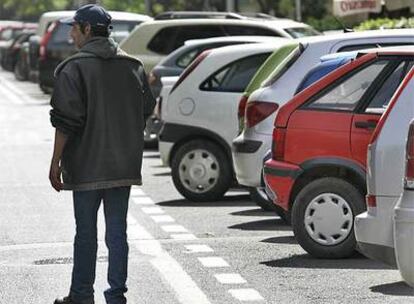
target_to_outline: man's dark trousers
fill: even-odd
[[[127,290],[126,284],[128,259],[128,247],[126,230],[127,228],[127,220],[128,204],[130,192],[130,187],[119,187],[106,189],[86,191],[73,191],[74,208],[76,224],[76,234],[74,244],[74,262],[70,295],[73,301],[80,304],[88,304],[93,303],[94,291],[93,287],[95,279],[96,260],[97,254],[97,213],[102,200],[103,202],[106,227],[105,241],[109,251],[108,260],[108,281],[110,288],[104,292],[107,304],[123,304],[127,302],[124,294]]]

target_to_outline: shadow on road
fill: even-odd
[[[151,159],[155,159],[160,158],[160,154],[158,153],[154,154],[145,154],[144,153],[143,158]],[[146,150],[144,151],[154,151],[152,150],[144,149]]]
[[[226,196],[219,201],[211,202],[194,202],[183,199],[177,200],[164,201],[156,204],[160,206],[173,207],[222,207],[245,206],[251,206],[255,205],[251,201],[249,195],[232,195],[230,196]]]
[[[234,229],[245,230],[256,231],[260,230],[265,231],[274,231],[287,230],[291,230],[291,228],[279,218],[275,218],[245,223],[230,226],[227,228]]]
[[[414,296],[414,289],[401,280],[400,282],[396,282],[369,287],[372,292],[379,293],[386,295],[399,296]]]
[[[294,236],[280,236],[278,237],[274,237],[263,240],[261,242],[265,243],[282,244],[297,244],[297,242]],[[291,230],[290,226],[289,229],[282,229],[285,230]],[[278,230],[280,230],[279,228]]]
[[[325,269],[393,269],[385,264],[368,259],[361,255],[357,256],[353,258],[345,259],[318,259],[306,254],[301,255],[295,255],[285,258],[269,261],[261,262],[260,264],[270,267],[283,268],[307,268],[312,269],[316,268]]]
[[[240,216],[267,216],[265,217],[274,216],[278,216],[274,213],[276,212],[269,211],[265,211],[260,208],[256,209],[255,209],[239,211],[231,213],[231,215]],[[255,205],[254,203],[253,205]]]

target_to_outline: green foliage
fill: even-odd
[[[309,17],[304,21],[319,31],[335,30],[342,29],[343,27],[332,15],[328,15],[321,18]]]
[[[360,31],[368,30],[383,29],[405,28],[414,28],[414,18],[388,19],[390,18],[380,18],[378,19],[374,19],[368,20],[355,27],[355,30]]]

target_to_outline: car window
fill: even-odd
[[[71,26],[62,23],[58,23],[57,27],[55,29],[51,38],[51,42],[54,43],[58,44],[63,43],[71,43],[71,39],[69,34],[71,27]]]
[[[270,54],[269,52],[261,54],[250,56],[233,62],[227,65],[210,76],[201,84],[200,89],[210,91],[233,92],[238,92],[242,93],[249,82],[258,69],[263,63]]]
[[[278,36],[280,37],[281,35],[269,29],[259,27],[245,26],[226,25],[225,24],[224,29],[227,34],[231,36],[237,36],[244,35],[249,36],[247,35],[267,36]]]
[[[359,50],[375,48],[382,47],[391,47],[395,46],[412,45],[414,44],[414,42],[412,43],[407,42],[401,43],[396,43],[387,43],[367,44],[358,44],[345,46],[339,49],[337,52],[345,52]]]
[[[290,36],[294,38],[298,38],[310,36],[320,35],[322,34],[312,28],[308,27],[298,27],[296,28],[286,28],[284,29]]]
[[[404,76],[409,70],[407,67],[407,62],[404,61],[400,63],[384,82],[380,88],[376,92],[369,105],[365,111],[367,113],[376,113],[384,111],[390,101],[392,96],[401,82]]]
[[[343,111],[353,111],[364,94],[368,89],[376,78],[388,63],[390,61],[382,60],[373,63],[353,74],[349,77],[345,76],[345,79],[336,84],[325,93],[305,106],[305,108],[312,109],[332,110]]]
[[[169,27],[162,29],[153,37],[148,45],[148,49],[154,52],[159,54],[166,55],[183,45],[186,40],[207,38],[221,36],[225,35],[221,27],[217,25],[199,25],[197,26],[185,26]]]

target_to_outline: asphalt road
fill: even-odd
[[[193,203],[183,199],[173,186],[169,169],[161,166],[158,150],[147,150],[144,155],[143,175],[144,185],[133,189],[130,204],[128,233],[130,241],[129,288],[128,297],[129,303],[165,304],[254,303],[414,303],[414,291],[402,282],[398,271],[360,256],[344,260],[324,260],[311,258],[297,244],[289,227],[271,213],[262,211],[251,202],[245,191],[231,190],[221,202]],[[48,185],[48,173],[54,132],[49,123],[49,96],[42,94],[35,83],[16,82],[10,73],[0,71],[0,304],[38,304],[53,303],[54,297],[67,294],[69,288],[74,224],[71,194],[67,192],[57,193]],[[107,287],[106,280],[107,252],[103,241],[104,227],[101,212],[99,224],[99,254],[96,284],[96,303],[104,303],[102,292]]]

